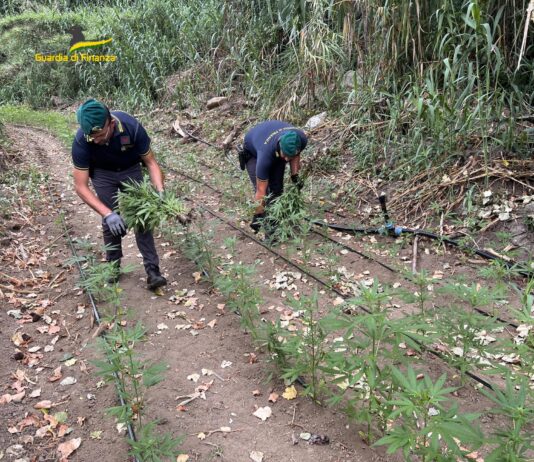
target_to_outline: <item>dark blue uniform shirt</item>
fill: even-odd
[[[95,168],[104,170],[117,171],[125,170],[141,162],[142,158],[150,152],[150,138],[139,121],[132,116],[122,111],[114,111],[110,114],[116,121],[114,132],[107,145],[100,145],[87,141],[81,128],[77,131],[72,147],[72,159],[76,169],[93,171]]]
[[[280,168],[285,169],[285,161],[277,155],[278,146],[278,142],[281,136],[289,130],[296,130],[301,140],[301,151],[307,146],[307,138],[303,131],[294,127],[288,123],[274,120],[270,120],[261,123],[252,128],[245,136],[244,141],[244,149],[251,155],[257,159],[256,170],[256,177],[261,180],[268,180],[272,169]]]

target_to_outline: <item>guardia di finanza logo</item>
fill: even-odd
[[[94,53],[94,49],[98,49],[112,42],[112,38],[100,40],[86,40],[80,26],[73,26],[68,31],[72,36],[69,49],[67,54],[61,52],[56,54],[48,53],[50,54],[39,53],[35,54],[35,60],[39,62],[113,62],[117,60],[117,56],[112,54],[100,54]]]

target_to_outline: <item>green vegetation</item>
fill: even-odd
[[[267,216],[264,222],[265,233],[274,241],[287,242],[285,241],[302,238],[308,234],[311,226],[306,220],[309,215],[306,209],[303,196],[295,186],[290,185],[282,195],[272,200],[267,200],[266,212]]]
[[[132,228],[138,230],[152,230],[169,220],[180,218],[185,222],[185,207],[183,203],[176,195],[174,191],[169,190],[165,190],[161,196],[153,187],[148,177],[144,177],[143,182],[133,182],[125,184],[122,190],[118,192],[119,207],[121,214],[125,221],[128,228]]]
[[[56,136],[63,142],[65,146],[71,146],[76,127],[76,122],[74,113],[69,117],[54,111],[38,111],[24,106],[4,105],[0,105],[0,120],[4,123],[27,125],[33,127],[46,129]],[[0,137],[0,146],[3,139]]]
[[[341,144],[353,152],[357,169],[377,168],[384,177],[410,177],[421,170],[465,160],[466,152],[478,156],[487,168],[496,149],[505,151],[512,157],[529,157],[531,136],[519,119],[533,111],[533,28],[526,23],[528,0],[514,2],[469,0],[414,2],[395,0],[384,4],[375,0],[359,2],[320,0],[283,2],[278,0],[242,2],[152,0],[80,2],[49,0],[41,2],[10,0],[1,6],[0,37],[4,46],[0,58],[0,103],[25,103],[38,107],[78,101],[91,95],[130,110],[174,101],[179,107],[198,106],[208,93],[245,96],[261,114],[290,119],[299,123],[311,114],[325,110],[342,121],[341,128],[349,127]],[[113,38],[113,42],[97,52],[116,55],[116,62],[40,63],[34,59],[34,53],[66,53],[70,42],[69,28],[80,25],[87,39]]]
[[[356,430],[367,443],[387,446],[388,453],[402,455],[404,460],[448,461],[466,460],[479,449],[492,454],[489,460],[523,460],[532,448],[532,440],[525,426],[533,411],[532,396],[528,383],[534,352],[527,342],[516,344],[502,334],[503,330],[495,319],[475,312],[479,308],[490,309],[503,298],[503,287],[491,289],[477,285],[450,283],[436,291],[431,286],[437,283],[424,271],[414,277],[412,291],[393,290],[375,280],[371,286],[362,283],[358,297],[335,307],[321,307],[317,292],[290,302],[293,310],[273,319],[259,317],[258,308],[265,302],[255,286],[253,267],[234,262],[236,240],[226,240],[222,249],[233,256],[227,264],[211,265],[212,276],[230,308],[243,316],[242,327],[249,332],[254,344],[269,353],[281,379],[301,383],[305,393],[319,403],[341,408],[357,425]],[[510,369],[502,364],[504,360],[519,361],[504,391],[493,383],[494,390],[483,393],[498,405],[489,412],[505,416],[498,429],[485,434],[479,426],[480,414],[460,413],[455,384],[466,387],[468,373],[495,375],[510,373]],[[434,377],[423,369],[427,359],[426,348],[436,349],[438,344],[442,359],[459,371],[459,375]],[[513,313],[525,324],[532,325],[532,283],[524,290],[517,290],[523,309]],[[215,242],[204,234],[201,260],[217,261]],[[397,307],[392,300],[398,296],[415,305],[414,313],[396,317]],[[454,304],[442,306],[444,294],[455,300]],[[324,257],[324,252],[319,251],[317,257]]]
[[[405,374],[392,366],[392,373],[394,382],[397,387],[394,398],[388,402],[394,409],[387,417],[397,423],[387,436],[378,441],[376,445],[387,445],[390,455],[401,449],[405,460],[412,461],[412,453],[420,456],[422,462],[463,460],[457,457],[467,456],[468,451],[461,446],[468,445],[474,449],[480,447],[484,441],[484,435],[473,422],[478,416],[474,414],[459,414],[457,406],[445,407],[445,403],[449,400],[449,395],[456,389],[444,387],[447,375],[443,374],[434,384],[427,375],[420,380],[415,372],[411,367]]]
[[[167,366],[162,363],[152,363],[140,359],[135,347],[146,339],[146,330],[139,321],[130,327],[131,321],[127,319],[127,312],[122,303],[122,291],[117,282],[110,282],[109,278],[118,270],[114,265],[96,263],[94,254],[87,258],[87,275],[81,282],[85,290],[96,296],[110,308],[112,313],[103,320],[107,325],[104,335],[98,339],[98,347],[104,358],[94,361],[98,374],[107,382],[114,383],[122,401],[119,405],[108,408],[106,412],[123,424],[130,424],[136,433],[136,440],[128,439],[130,454],[140,460],[156,462],[177,456],[180,452],[178,448],[184,437],[175,437],[167,433],[162,433],[156,430],[156,422],[145,422],[145,398],[147,390],[163,380]],[[120,268],[120,272],[130,271],[130,268]]]

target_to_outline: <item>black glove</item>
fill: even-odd
[[[293,184],[295,184],[299,191],[304,187],[304,180],[301,178],[300,177],[298,173],[291,175],[291,180]]]
[[[250,152],[249,154],[248,151],[245,151],[243,146],[239,145],[238,148],[238,153],[239,165],[241,170],[245,170],[246,169],[246,165],[251,158]]]
[[[263,221],[265,218],[265,213],[258,213],[260,214],[255,214],[251,223],[250,224],[251,229],[253,230],[255,234],[258,233],[262,225]]]
[[[113,236],[124,236],[127,231],[126,225],[121,216],[116,213],[117,212],[113,212],[103,218],[105,222],[109,228]]]

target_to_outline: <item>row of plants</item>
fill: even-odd
[[[304,384],[304,392],[316,402],[341,407],[350,418],[361,424],[360,436],[370,444],[386,445],[389,453],[401,452],[405,460],[446,461],[473,460],[478,449],[486,461],[529,461],[533,442],[528,421],[534,416],[531,388],[528,376],[507,373],[505,389],[482,390],[483,394],[496,405],[488,413],[502,416],[502,427],[486,436],[479,425],[480,414],[459,413],[453,394],[458,388],[446,386],[450,381],[445,374],[434,380],[422,371],[421,360],[425,358],[421,345],[429,345],[446,332],[456,340],[461,337],[467,350],[478,345],[474,333],[479,330],[469,325],[470,320],[467,316],[451,317],[461,307],[451,307],[444,316],[441,328],[428,322],[428,311],[392,320],[393,291],[375,281],[371,287],[362,286],[360,295],[340,307],[322,306],[317,293],[290,301],[293,311],[300,321],[299,331],[292,331],[282,326],[280,320],[264,319],[259,312],[263,301],[254,279],[255,267],[235,262],[236,255],[226,264],[216,254],[212,236],[197,229],[190,237],[187,232],[183,242],[186,252],[195,259],[207,276],[207,267],[212,270],[209,280],[227,299],[227,306],[240,315],[242,327],[249,333],[257,346],[267,351],[279,370],[279,377],[291,382],[298,380]],[[235,251],[235,242],[225,243],[225,252]],[[364,306],[369,313],[354,315],[358,306]],[[472,367],[470,363],[460,370],[462,375]],[[453,324],[459,328],[458,336],[450,330]]]
[[[439,404],[452,390],[444,387],[445,377],[434,383],[427,377],[421,393],[427,393],[429,388],[436,391],[433,414],[421,416],[412,410],[407,414],[416,416],[411,425],[406,424],[407,415],[396,413],[396,404],[403,391],[417,389],[419,381],[410,380],[414,374],[412,357],[421,357],[420,345],[430,345],[438,339],[451,347],[461,341],[463,354],[450,356],[451,363],[460,369],[462,380],[471,367],[479,362],[476,356],[466,354],[475,350],[482,355],[488,351],[478,335],[483,328],[489,329],[489,318],[475,317],[455,305],[433,323],[430,315],[438,310],[426,306],[429,296],[426,285],[430,281],[426,275],[420,275],[420,293],[398,293],[419,306],[419,313],[396,320],[391,319],[393,293],[375,281],[372,287],[361,287],[359,296],[342,309],[333,309],[325,316],[319,317],[317,294],[293,301],[293,309],[302,315],[303,328],[299,335],[284,329],[279,322],[263,322],[258,309],[263,300],[252,282],[254,268],[240,263],[222,263],[213,250],[212,239],[203,227],[205,220],[199,220],[196,228],[184,230],[186,252],[199,266],[215,287],[227,297],[229,307],[240,314],[243,327],[259,345],[267,349],[279,366],[282,378],[292,381],[303,376],[305,393],[317,401],[325,400],[333,404],[344,404],[348,415],[366,424],[365,438],[369,443],[388,444],[392,453],[401,447],[407,460],[415,453],[427,460],[446,460],[477,448],[485,441],[479,429],[471,425],[476,431],[470,433],[461,429],[478,416],[459,416],[454,408],[449,409]],[[492,296],[474,286],[459,289],[451,285],[456,297],[469,302],[473,307],[485,305]],[[530,442],[524,435],[524,427],[524,423],[513,421],[513,429],[519,428],[518,439],[511,450],[522,455],[528,452]],[[506,382],[526,389],[523,405],[530,399],[529,389],[524,379],[518,386],[516,377],[509,375]],[[357,317],[346,315],[357,305],[364,305],[369,313]],[[501,441],[495,447],[491,457],[504,454],[510,445]],[[421,428],[422,417],[425,429],[418,438],[413,436],[413,428]],[[403,430],[394,430],[387,423],[397,421]],[[235,253],[235,240],[224,245]],[[293,222],[283,222],[291,228],[303,218],[299,217]],[[415,352],[407,356],[403,350],[408,347]],[[277,218],[292,220],[291,214]],[[448,432],[445,436],[437,432],[436,428]],[[399,379],[404,373],[408,379],[403,382]],[[438,425],[429,431],[430,423]],[[470,449],[462,449],[459,441]],[[527,293],[524,300],[532,302]],[[377,441],[375,435],[384,436]]]
[[[532,361],[534,352],[530,332],[534,325],[528,300],[532,298],[532,284],[527,284],[522,290],[511,282],[516,270],[502,266],[496,261],[482,271],[483,275],[492,285],[468,282],[464,277],[460,276],[441,281],[422,271],[414,275],[403,270],[398,270],[402,281],[406,279],[411,282],[399,284],[392,294],[396,302],[409,311],[419,312],[419,316],[428,324],[434,326],[433,332],[424,339],[427,347],[439,352],[447,362],[460,371],[461,382],[465,383],[470,372],[493,376],[499,381],[500,377],[508,373],[526,376],[532,375]],[[268,232],[270,242],[284,243],[287,255],[307,267],[312,266],[324,268],[315,273],[323,278],[333,288],[348,288],[353,291],[353,282],[340,272],[341,247],[334,243],[314,242],[311,238],[309,216],[301,194],[290,185],[285,192],[270,208],[271,220],[277,223],[272,232]],[[209,183],[217,183],[223,191],[227,191],[227,184],[230,173],[221,170],[213,173]],[[202,178],[200,168],[194,163],[185,165],[194,177]],[[501,318],[520,324],[520,329],[504,328]],[[251,212],[239,209],[239,213],[246,217]],[[235,201],[229,201],[230,206],[235,210]],[[221,197],[224,204],[225,194]]]
[[[146,339],[147,331],[140,321],[135,322],[136,316],[133,310],[125,307],[122,297],[122,291],[116,279],[117,272],[126,273],[135,269],[128,266],[118,268],[112,263],[97,263],[95,253],[88,253],[84,256],[78,257],[84,271],[84,276],[81,281],[81,286],[96,299],[100,306],[101,325],[104,326],[103,334],[97,339],[97,347],[103,357],[93,361],[98,375],[105,381],[115,385],[120,398],[120,403],[105,410],[107,414],[115,418],[116,422],[124,428],[130,424],[134,434],[127,434],[131,456],[142,462],[159,462],[175,458],[182,453],[179,449],[184,437],[177,437],[167,432],[162,432],[157,425],[157,420],[148,421],[146,417],[147,410],[145,397],[148,390],[162,381],[167,368],[166,364],[147,361],[141,358],[139,347]],[[91,246],[81,241],[77,243],[78,249],[90,250]],[[72,258],[69,263],[74,263]]]

